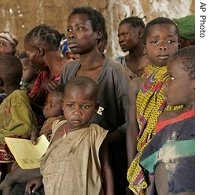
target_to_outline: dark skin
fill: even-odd
[[[174,26],[167,24],[164,24],[160,25],[155,25],[150,28],[146,41],[145,50],[148,59],[150,63],[161,67],[162,66],[166,65],[167,62],[170,56],[175,53],[178,49],[178,36],[177,34]],[[143,78],[139,77],[132,80],[131,81],[129,85],[129,118],[127,134],[126,139],[127,144],[127,148],[128,166],[129,166],[137,153],[137,138],[136,140],[140,130],[140,135],[143,131],[139,129],[138,124],[136,117],[136,100],[137,94],[142,87],[145,81]],[[149,186],[146,190],[146,194],[149,194],[151,186]],[[152,181],[153,177],[150,177],[150,181]]]
[[[64,65],[67,63],[68,59],[62,57],[61,52],[58,50],[54,50],[50,48],[50,47],[43,43],[37,38],[36,38],[24,43],[24,47],[26,52],[29,57],[29,60],[40,70],[48,69],[50,73],[50,78],[52,78],[60,74],[61,71]],[[42,84],[39,91],[36,96],[31,100],[32,104],[35,108],[41,112],[43,108],[44,107],[40,106],[40,102],[42,102],[45,96],[45,91],[51,91],[58,85],[58,81],[50,80],[50,79],[47,81],[42,83]]]
[[[69,19],[67,29],[67,37],[69,41],[69,46],[73,53],[80,54],[80,56],[79,60],[81,65],[76,75],[77,76],[86,76],[92,79],[97,82],[102,70],[105,57],[98,49],[98,41],[102,36],[102,32],[99,30],[94,32],[92,28],[91,23],[87,18],[87,16],[83,14],[73,14]],[[118,138],[119,140],[121,136],[119,132],[116,131],[108,135],[108,142],[111,143],[115,142]]]
[[[67,120],[67,123],[61,126],[55,133],[52,140],[52,143],[64,136],[64,125],[67,133],[71,131],[76,131],[82,127],[86,126],[94,113],[97,109],[97,104],[95,96],[90,88],[79,87],[75,86],[69,86],[65,93],[64,98],[63,107],[64,115]],[[101,164],[101,171],[103,183],[103,188],[106,195],[110,195],[114,194],[113,178],[111,168],[109,163],[108,152],[107,142],[105,138],[102,144],[99,151],[99,155]],[[26,190],[30,193],[41,186],[42,177],[39,177],[34,180],[32,180],[26,185]],[[75,117],[78,119],[75,121]]]
[[[80,14],[75,14],[70,17],[68,23],[67,32],[67,36],[69,40],[69,46],[71,50],[75,53],[80,54],[80,58],[79,58],[81,66],[77,72],[77,76],[87,76],[91,78],[95,81],[97,81],[102,69],[104,60],[104,56],[98,50],[97,46],[97,42],[102,36],[102,32],[100,31],[95,31],[95,33],[92,29],[91,22],[88,20],[86,15]],[[80,29],[78,30],[71,30],[73,29]]]
[[[166,65],[167,61],[171,55],[175,53],[178,49],[178,36],[175,31],[175,27],[171,25],[165,24],[161,25],[155,25],[150,29],[148,33],[148,37],[146,43],[145,50],[147,54],[147,57],[152,65],[153,64],[160,66]],[[130,164],[134,158],[137,152],[136,146],[137,144],[137,139],[136,139],[139,132],[137,120],[136,122],[136,97],[137,93],[143,84],[144,83],[144,79],[140,78],[138,78],[134,81],[130,81],[129,92],[129,121],[127,135],[127,148],[128,164]]]
[[[138,71],[140,63],[140,61],[143,55],[142,39],[143,31],[139,26],[139,28],[135,28],[130,25],[131,24],[125,23],[123,24],[121,24],[118,29],[118,41],[122,50],[125,52],[129,52],[128,53],[125,57],[126,64],[131,71],[137,75],[138,75]]]
[[[168,104],[172,106],[183,105],[183,108],[178,110],[170,111],[161,113],[161,114],[158,118],[158,122],[176,117],[185,112],[195,109],[195,80],[190,78],[188,72],[183,69],[182,60],[184,59],[180,58],[177,58],[179,59],[169,61],[168,66],[169,80],[167,84],[166,93],[167,100]],[[165,195],[169,194],[168,189],[168,176],[166,167],[164,162],[161,162],[156,166],[155,171],[155,183],[157,190],[158,194]],[[193,195],[196,193],[194,192],[181,192],[183,193],[178,193],[178,195]]]

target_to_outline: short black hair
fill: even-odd
[[[192,46],[185,47],[177,51],[177,52],[169,59],[173,61],[174,60],[179,58],[180,60],[180,57],[182,61],[181,61],[183,66],[183,70],[184,70],[189,73],[189,77],[193,80],[195,80],[195,47],[194,45]]]
[[[78,77],[72,77],[65,85],[64,91],[64,95],[65,97],[65,92],[67,91],[69,86],[76,86],[80,87],[89,88],[92,90],[92,93],[94,96],[96,102],[97,100],[98,87],[96,83],[93,79],[92,79],[88,77],[84,76],[80,76]]]
[[[143,43],[145,46],[147,37],[149,31],[151,27],[157,24],[169,24],[173,25],[176,29],[176,30],[178,37],[178,41],[180,38],[179,31],[177,26],[175,22],[171,19],[166,17],[158,17],[154,19],[147,23],[147,24],[144,31],[143,38]]]
[[[11,54],[0,54],[0,66],[1,78],[3,81],[4,82],[10,83],[12,86],[12,84],[17,85],[17,83],[20,83],[22,76],[22,65],[20,60],[15,56]]]
[[[92,28],[94,32],[97,31],[102,31],[103,34],[105,34],[106,29],[105,20],[102,14],[97,10],[91,7],[87,7],[89,6],[85,7],[78,7],[74,8],[72,12],[70,13],[69,18],[73,15],[78,14],[82,14],[86,15],[89,21],[91,22]]]
[[[143,29],[145,29],[145,25],[142,18],[141,18],[137,16],[131,16],[126,18],[125,18],[120,22],[119,26],[124,24],[127,23],[125,24],[129,24],[134,28],[139,28],[139,27]]]

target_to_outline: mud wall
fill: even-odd
[[[19,40],[18,48],[19,52],[23,50],[23,39],[26,33],[32,29],[35,26],[39,24],[46,23],[54,27],[61,32],[66,33],[67,19],[70,12],[74,7],[81,6],[91,6],[99,10],[104,16],[106,20],[107,29],[109,37],[108,46],[106,52],[110,56],[114,57],[122,53],[118,45],[117,30],[119,22],[126,16],[137,15],[141,17],[147,16],[145,23],[156,17],[161,16],[172,18],[177,18],[185,16],[189,14],[195,14],[195,0],[122,0],[30,0],[5,0],[0,2],[0,31],[7,30],[12,32]]]

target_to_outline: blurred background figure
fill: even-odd
[[[0,32],[0,53],[6,53],[10,54],[17,55],[17,52],[16,48],[18,44],[18,41],[12,33],[8,31],[4,31]]]
[[[181,18],[175,19],[175,18],[173,19],[176,24],[177,24],[180,34],[180,44],[181,48],[183,48],[187,46],[195,45],[195,16],[193,15],[188,15],[186,16]]]

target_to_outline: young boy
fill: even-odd
[[[105,138],[108,132],[96,124],[92,124],[89,122],[98,107],[97,100],[97,85],[92,79],[85,77],[74,77],[66,83],[64,93],[63,111],[66,120],[59,121],[57,120],[53,123],[52,130],[52,137],[50,145],[42,159],[40,168],[42,176],[28,182],[26,189],[29,193],[34,192],[41,185],[42,177],[43,176],[44,189],[46,195],[52,195],[67,194],[71,195],[76,194],[82,195],[99,194],[114,195],[114,187],[112,173],[109,163],[107,146]]]
[[[163,112],[159,115],[156,127],[157,134],[152,139],[143,152],[140,161],[142,166],[151,174],[155,175],[153,183],[153,190],[152,194],[174,194],[191,195],[195,194],[195,47],[191,45],[190,47],[186,47],[180,50],[174,55],[170,59],[167,65],[168,69],[169,79],[166,89],[166,98],[168,105],[174,106],[183,105],[182,109]]]
[[[129,124],[127,132],[127,151],[129,168],[127,177],[129,182],[129,188],[136,194],[144,194],[148,184],[147,179],[144,175],[144,173],[139,164],[140,157],[145,147],[155,133],[155,125],[159,114],[166,109],[165,98],[164,93],[163,95],[164,85],[168,78],[166,65],[169,58],[172,55],[178,50],[179,36],[177,26],[171,19],[163,17],[158,17],[148,23],[145,29],[143,37],[143,43],[144,41],[146,55],[150,62],[144,69],[144,74],[139,78],[130,82],[129,93],[130,104],[129,105]]]
[[[0,86],[5,91],[6,97],[0,105],[0,149],[1,147],[0,154],[0,159],[1,163],[0,166],[3,166],[2,161],[6,165],[8,165],[15,160],[14,159],[7,147],[4,141],[4,137],[20,137],[30,130],[37,128],[37,123],[36,118],[32,109],[27,95],[25,91],[20,89],[20,82],[22,75],[22,64],[18,58],[11,54],[0,54]]]

